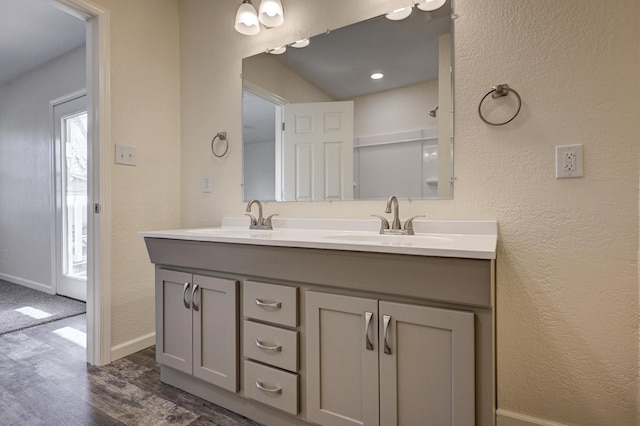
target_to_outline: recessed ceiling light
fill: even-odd
[[[370,77],[375,80],[382,79],[384,75],[382,73],[376,72],[377,73],[372,73]]]
[[[385,15],[387,19],[394,20],[401,20],[406,18],[411,14],[412,10],[412,6],[409,6],[405,7],[396,9],[391,12],[390,12]]]

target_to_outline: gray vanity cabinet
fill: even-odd
[[[475,425],[474,340],[474,314],[468,312],[308,291],[306,295],[307,339],[307,370],[309,377],[307,389],[307,417],[320,425],[437,425]]]
[[[237,318],[238,312],[237,281],[164,269],[157,269],[156,278],[156,352],[157,362],[234,392],[238,391],[238,333]]]

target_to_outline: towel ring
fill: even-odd
[[[511,88],[506,84],[499,85],[493,86],[491,91],[484,95],[479,104],[478,109],[478,113],[481,120],[487,124],[494,126],[501,126],[506,124],[512,121],[519,113],[521,109],[522,103],[521,98],[517,91]],[[483,115],[481,110],[483,103],[490,94],[494,99],[506,96],[510,93],[509,92],[513,93],[516,98],[518,102],[517,110],[513,116],[509,119],[505,121],[500,123],[496,123],[488,121]]]
[[[218,132],[214,137],[211,142],[211,150],[214,156],[220,158],[224,157],[228,151],[229,145],[227,137],[226,132]],[[225,143],[223,152],[220,154],[216,153],[214,144],[215,146],[216,139],[219,139],[220,142],[224,142]]]

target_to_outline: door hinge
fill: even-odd
[[[95,203],[94,206],[94,213],[99,214],[101,211],[101,205],[99,203]]]
[[[280,130],[285,131],[285,122],[282,122],[282,129]]]

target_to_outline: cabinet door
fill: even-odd
[[[238,355],[237,282],[232,280],[194,275],[193,279],[194,287],[192,306],[193,314],[193,375],[213,384],[234,392],[238,391]]]
[[[190,274],[168,270],[158,269],[156,275],[156,286],[155,290],[156,302],[156,356],[157,362],[187,373],[192,374],[192,325],[191,302],[192,278]]]
[[[442,425],[473,426],[475,422],[474,385],[474,313],[385,302],[379,303],[380,349],[380,423],[386,426]]]
[[[379,424],[378,381],[377,301],[375,300],[307,291],[306,296],[306,333],[307,391],[307,419],[322,425],[360,425],[375,426]]]

